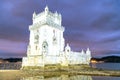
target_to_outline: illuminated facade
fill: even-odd
[[[45,10],[41,13],[39,14],[33,13],[33,24],[29,26],[30,34],[29,44],[27,50],[27,57],[24,57],[22,61],[22,67],[27,66],[40,66],[44,67],[45,65],[52,64],[60,64],[62,66],[66,66],[74,64],[89,64],[90,62],[91,56],[91,52],[88,47],[86,52],[83,51],[83,50],[80,52],[75,52],[71,51],[69,44],[67,44],[64,50],[65,43],[64,36],[63,38],[63,33],[65,29],[61,24],[62,20],[61,14],[57,13],[58,12],[53,13],[49,11],[48,7],[46,6]]]

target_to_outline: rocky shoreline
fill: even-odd
[[[84,71],[86,70],[82,71],[83,70],[79,71],[68,71],[70,72],[66,71],[47,71],[43,72],[39,71],[28,71],[14,70],[0,70],[0,78],[2,75],[2,78],[6,78],[6,74],[8,78],[9,76],[9,78],[12,77],[16,77],[14,78],[18,77],[22,77],[20,78],[25,77],[40,76],[40,75],[45,76],[52,76],[67,75],[79,75],[94,76],[107,76],[120,77],[120,71],[98,71],[100,70],[96,71],[98,70],[92,71]]]
[[[6,78],[6,75],[8,75],[8,77],[12,79],[15,78],[25,77],[38,76],[42,76],[40,75],[45,76],[53,76],[68,75],[81,75],[96,76],[115,76],[120,77],[120,69],[119,71],[117,70],[118,71],[114,70],[106,70],[94,68],[89,67],[91,66],[85,65],[77,65],[65,67],[58,66],[60,65],[55,66],[51,65],[53,66],[48,65],[43,68],[39,67],[34,67],[28,66],[30,67],[25,67],[19,70],[0,70],[0,77],[2,77]],[[14,78],[11,78],[12,77]]]
[[[45,78],[48,77],[53,77],[65,75],[72,76],[78,76],[76,75],[83,76],[81,75],[88,77],[86,76],[91,76],[89,77],[94,76],[105,76],[116,77],[120,77],[120,71],[101,71],[97,70],[93,71],[88,70],[90,71],[83,70],[75,71],[68,71],[70,72],[66,71],[43,71],[45,72],[39,71],[28,71],[14,70],[0,70],[0,80],[19,80],[21,79],[25,80],[23,78],[27,79],[27,78],[31,77],[44,76]]]
[[[32,67],[34,68],[28,67],[27,67],[21,70],[0,70],[0,74],[1,74],[0,76],[3,76],[9,74],[11,76],[13,76],[20,77],[18,76],[23,77],[33,76],[37,76],[44,75],[42,76],[60,75],[66,74],[67,75],[82,75],[97,76],[113,76],[120,77],[120,71],[109,70],[97,69],[89,67],[90,66],[83,65],[82,67],[80,66],[69,66],[69,68],[67,67],[63,67],[61,68],[58,66],[59,67],[47,66],[43,69],[43,68],[41,69],[37,67]]]
[[[32,76],[45,75],[59,75],[63,74],[72,75],[83,75],[96,76],[113,76],[120,77],[120,71],[107,70],[95,69],[86,69],[88,70],[84,69],[85,70],[81,69],[83,70],[71,70],[67,71],[69,70],[65,70],[57,71],[59,70],[55,71],[56,70],[52,71],[38,71],[40,70],[31,71],[33,70],[29,71],[23,71],[21,72],[25,73],[27,76],[28,74]]]

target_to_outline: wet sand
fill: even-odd
[[[0,80],[13,80],[20,79],[21,73],[21,71],[19,70],[0,70]]]

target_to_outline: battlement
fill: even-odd
[[[33,16],[33,24],[39,23],[43,23],[47,22],[45,23],[50,22],[54,24],[61,26],[61,22],[62,20],[61,14],[57,13],[57,11],[54,13],[53,13],[50,11],[49,10],[47,6],[46,7],[43,12],[42,12],[38,14],[37,15],[34,11]]]

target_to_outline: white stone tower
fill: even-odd
[[[29,44],[27,50],[27,57],[23,57],[22,66],[22,67],[31,66],[37,66],[44,67],[46,65],[54,65],[58,64],[62,66],[66,66],[76,64],[74,65],[83,64],[89,64],[90,62],[91,56],[91,52],[88,48],[86,52],[86,53],[82,51],[83,52],[73,52],[70,47],[68,43],[66,47],[65,48],[65,52],[64,49],[65,43],[63,35],[64,29],[65,28],[61,25],[62,19],[61,14],[59,14],[56,12],[54,13],[50,12],[48,7],[46,6],[43,12],[39,13],[40,14],[33,13],[33,24],[29,26],[30,34]]]
[[[30,41],[29,46],[31,46],[31,50],[34,52],[29,51],[32,52],[28,54],[33,55],[31,54],[35,55],[59,55],[59,53],[63,51],[64,47],[64,39],[63,37],[64,27],[61,26],[61,15],[56,12],[57,13],[51,13],[46,5],[45,11],[43,13],[36,15],[36,13],[33,14],[33,24],[29,27],[30,31]],[[36,52],[34,51],[38,51],[36,50],[40,49],[39,52]]]
[[[45,56],[49,56],[50,60],[55,58],[55,57],[60,55],[60,53],[62,53],[64,49],[64,40],[63,36],[64,28],[61,24],[62,18],[61,19],[61,14],[56,13],[58,12],[53,13],[49,11],[48,7],[46,6],[44,11],[43,12],[39,14],[33,13],[33,24],[29,26],[30,33],[30,37],[29,44],[27,52],[28,60],[26,57],[25,65],[27,62],[27,60],[29,65],[29,62],[33,62],[33,66],[35,63],[35,61],[37,66],[38,64],[37,60],[40,61],[40,65],[42,62],[42,64],[46,63],[46,64],[48,63],[49,65],[49,62],[53,63],[55,62],[51,62],[55,60],[50,61],[46,61],[45,57],[43,60],[45,61],[41,61],[37,59],[41,59],[41,57]]]

